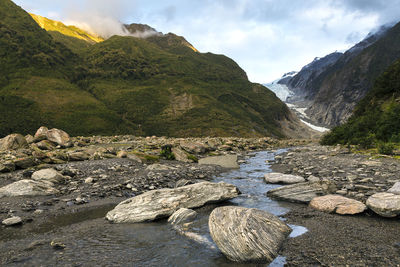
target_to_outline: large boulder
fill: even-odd
[[[61,130],[55,128],[50,130],[46,133],[47,140],[48,140],[57,144],[63,147],[68,147],[72,145],[72,143],[69,135],[65,132]]]
[[[366,203],[368,207],[376,213],[384,217],[395,217],[399,215],[400,215],[400,195],[395,194],[391,193],[378,193],[373,195],[368,198]]]
[[[198,163],[201,165],[215,165],[220,166],[226,168],[234,169],[238,169],[240,167],[239,166],[237,162],[238,158],[237,155],[225,155],[223,156],[218,156],[208,157],[201,159],[200,159]]]
[[[200,207],[206,204],[224,201],[237,197],[239,193],[238,189],[233,185],[225,183],[204,182],[172,189],[163,189],[150,191],[122,202],[111,211],[107,213],[106,218],[110,221],[117,223],[133,223],[147,221],[151,221],[170,216],[177,210],[181,208],[193,208]]]
[[[45,140],[47,137],[47,132],[49,131],[47,127],[43,126],[41,126],[36,132],[34,136],[34,140],[36,141]]]
[[[180,143],[180,147],[187,152],[191,154],[204,154],[206,151],[207,153],[207,146],[204,144],[196,142],[186,141],[181,141]]]
[[[305,182],[305,179],[303,177],[299,176],[292,175],[288,174],[276,173],[268,173],[264,175],[264,179],[266,183],[277,184],[293,184],[298,183]]]
[[[35,134],[34,138],[36,142],[47,139],[47,140],[52,142],[63,147],[70,147],[72,144],[72,142],[69,135],[64,131],[59,129],[54,128],[50,130],[46,127],[43,126],[39,128]]]
[[[290,233],[291,229],[277,217],[267,212],[259,210],[240,207],[226,206],[214,209],[209,218],[209,227],[212,238],[224,255],[230,260],[238,262],[271,262],[277,256],[281,246],[284,241]]]
[[[49,195],[56,194],[60,191],[52,187],[54,185],[50,182],[41,181],[27,180],[21,180],[0,188],[0,198],[5,197],[24,196],[28,196]]]
[[[317,210],[330,213],[335,213],[343,215],[352,215],[364,212],[367,208],[366,205],[359,201],[352,199],[347,198],[339,195],[327,195],[325,196],[317,197],[311,200],[309,206]]]
[[[27,147],[28,146],[28,142],[26,141],[25,137],[20,134],[12,134],[0,139],[0,151],[9,150],[14,150]]]
[[[268,191],[267,195],[274,198],[291,202],[304,203],[308,203],[314,198],[319,196],[331,194],[337,191],[336,185],[329,181],[320,181],[318,182],[311,182],[301,183],[290,185],[284,186]]]
[[[33,173],[31,178],[34,180],[39,181],[45,181],[53,183],[60,183],[65,181],[65,177],[54,169],[48,168],[50,169],[44,169],[37,171]]]

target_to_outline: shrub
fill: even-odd
[[[380,154],[389,155],[393,155],[394,145],[391,143],[380,143],[378,146],[378,151]]]
[[[175,160],[175,156],[172,152],[172,146],[170,145],[163,145],[161,149],[160,156],[167,160]]]

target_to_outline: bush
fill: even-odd
[[[167,160],[175,160],[175,156],[172,152],[172,146],[170,145],[163,145],[161,149],[160,156]]]
[[[394,145],[391,143],[380,143],[378,146],[378,151],[380,154],[389,155],[393,155]]]

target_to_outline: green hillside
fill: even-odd
[[[359,144],[365,147],[373,146],[383,142],[395,142],[400,143],[400,60],[389,67],[385,73],[378,78],[373,88],[357,106],[352,116],[346,124],[335,128],[328,134],[324,136],[321,142],[329,145],[338,143],[345,144]]]
[[[0,4],[0,103],[0,136],[14,132],[31,133],[41,125],[61,128],[73,135],[106,134],[117,134],[121,133],[147,135],[192,136],[255,136],[268,135],[284,137],[279,121],[285,119],[290,120],[289,110],[274,94],[261,85],[250,83],[245,72],[232,60],[222,55],[207,54],[200,53],[182,37],[172,34],[164,35],[160,34],[144,39],[116,36],[99,43],[65,34],[66,25],[42,18],[47,24],[53,26],[47,32],[39,27],[29,14],[8,0],[2,0]],[[128,26],[127,29],[138,29],[138,26]]]

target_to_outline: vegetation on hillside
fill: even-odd
[[[108,134],[129,134],[183,136],[259,136],[264,135],[283,136],[279,121],[288,117],[289,110],[274,94],[264,87],[249,82],[246,74],[233,60],[221,55],[198,53],[184,38],[173,34],[163,35],[155,35],[146,39],[131,37],[114,36],[100,43],[65,35],[66,31],[73,30],[78,34],[82,32],[43,18],[49,33],[40,28],[30,15],[9,0],[0,1],[0,103],[0,137],[12,132],[31,133],[41,125],[61,128],[73,135]]]
[[[341,144],[348,144],[361,145],[363,148],[378,147],[381,152],[386,152],[386,154],[390,152],[390,143],[400,143],[400,60],[389,67],[385,73],[378,78],[373,88],[357,106],[352,116],[347,123],[335,128],[329,133],[322,138],[321,143],[326,145]]]

